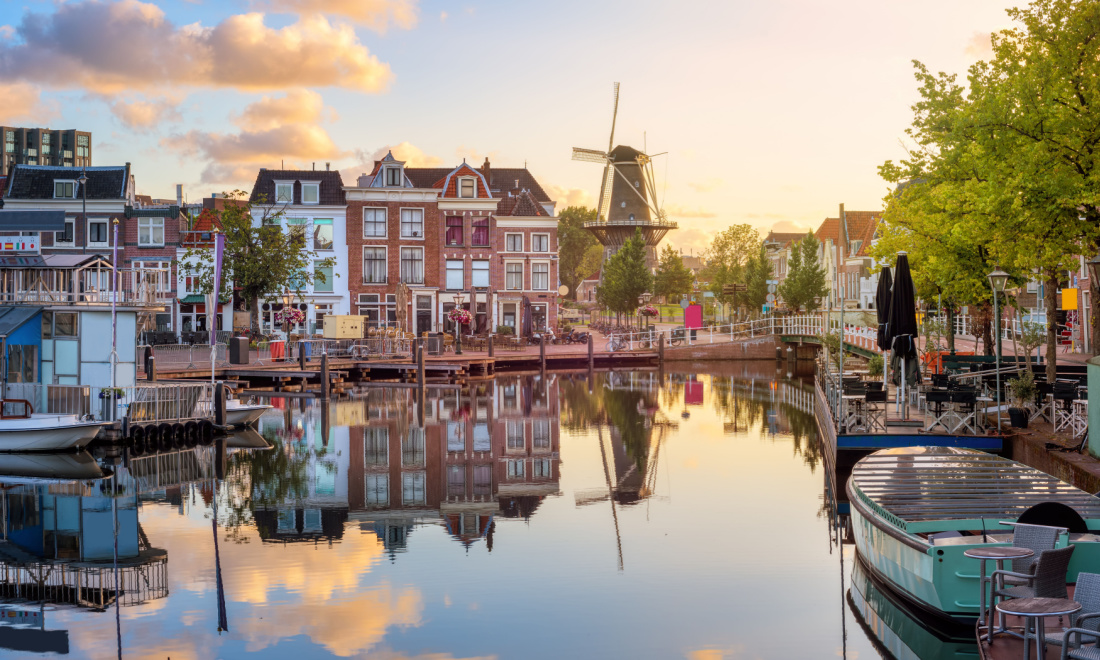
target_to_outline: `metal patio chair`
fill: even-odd
[[[1082,606],[1079,611],[1069,615],[1069,628],[1064,628],[1062,637],[1048,637],[1046,642],[1062,645],[1062,660],[1097,660],[1100,656],[1100,649],[1095,644],[1100,641],[1100,574],[1081,572],[1078,576],[1073,599]],[[1087,637],[1088,641],[1082,638]]]
[[[1063,548],[1041,551],[1030,573],[1002,570],[996,570],[991,574],[990,579],[994,585],[992,606],[995,611],[997,602],[1009,599],[1041,597],[1048,598],[1068,598],[1068,592],[1066,582],[1068,568],[1075,546],[1070,545]],[[1005,615],[999,612],[997,633],[1007,632],[1014,635],[1021,636],[1005,627]],[[1009,579],[1024,582],[1016,586],[1004,586]],[[996,586],[1000,577],[1000,587]]]
[[[1073,428],[1073,402],[1077,397],[1077,383],[1057,382],[1053,384],[1052,403],[1054,418],[1053,423],[1055,432]]]
[[[952,392],[944,390],[929,390],[926,395],[926,421],[930,414],[934,420],[924,428],[925,432],[932,431],[939,425],[947,432],[951,432],[954,426],[955,414],[954,410],[948,405],[951,401]]]
[[[956,419],[951,431],[956,432],[963,430],[967,430],[972,434],[977,434],[976,405],[976,392],[972,390],[957,390],[950,393],[953,407]]]

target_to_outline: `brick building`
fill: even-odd
[[[481,333],[506,325],[521,330],[526,296],[534,329],[556,324],[557,256],[557,225],[553,203],[525,168],[492,169],[488,159],[479,169],[464,163],[452,169],[408,167],[390,154],[376,162],[372,171],[359,177],[354,187],[347,187],[347,242],[349,254],[349,281],[353,312],[369,317],[371,325],[399,325],[418,332],[453,329],[445,315],[458,304],[474,314],[474,325],[467,331]],[[397,310],[397,288],[403,283],[409,287],[408,309]]]
[[[84,167],[91,166],[91,133],[74,129],[62,130],[52,130],[48,128],[18,127],[0,126],[0,135],[3,146],[0,152],[0,175],[8,173],[16,164],[39,165],[49,165],[63,167]]]

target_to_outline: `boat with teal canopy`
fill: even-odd
[[[1012,544],[1014,522],[1061,528],[1055,547],[1075,546],[1066,582],[1075,583],[1078,572],[1100,567],[1100,499],[1036,469],[1002,457],[974,450],[945,447],[906,447],[877,451],[856,462],[847,485],[855,545],[860,556],[875,576],[900,595],[926,611],[962,622],[973,622],[979,612],[980,561],[963,555],[968,549]]]

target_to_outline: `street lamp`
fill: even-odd
[[[283,314],[284,330],[286,333],[286,345],[287,349],[284,355],[284,360],[289,361],[291,357],[290,352],[290,338],[291,330],[289,313],[294,296],[288,288],[282,296],[283,308]]]
[[[461,324],[457,320],[455,323],[455,355],[462,355],[461,338]],[[454,297],[456,309],[462,309],[464,302],[464,296],[461,294],[456,294]]]
[[[998,431],[1000,432],[1002,427],[1001,412],[1001,384],[1000,380],[1001,356],[1001,342],[1000,313],[998,295],[1003,293],[1010,274],[998,268],[988,275],[993,293],[995,312],[996,354],[996,403]]]
[[[640,306],[646,306],[652,297],[652,293],[646,292],[639,295],[639,302]],[[646,326],[648,329],[648,320],[646,320]]]
[[[82,249],[82,253],[86,254],[87,242],[87,231],[88,225],[86,213],[86,202],[87,198],[86,189],[86,185],[88,178],[86,175],[86,170],[82,168],[81,176],[77,178],[77,182],[80,184],[82,193],[82,221],[85,225],[84,239]],[[74,237],[75,235],[75,222],[74,224]]]

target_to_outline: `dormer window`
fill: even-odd
[[[401,187],[402,183],[401,168],[397,167],[389,167],[385,169],[385,182],[387,187]]]
[[[476,188],[475,179],[472,177],[464,177],[459,179],[458,186],[459,198],[476,198]]]
[[[54,198],[63,199],[71,199],[75,197],[76,187],[76,182],[69,180],[54,180]]]
[[[293,183],[289,182],[278,183],[278,181],[275,186],[275,203],[293,203]]]
[[[302,196],[302,204],[319,204],[319,183],[303,183],[301,184]]]

